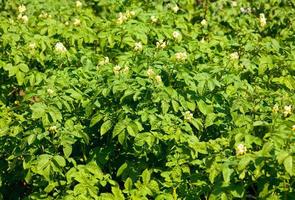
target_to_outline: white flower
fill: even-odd
[[[57,131],[57,127],[55,126],[51,126],[51,128],[50,126],[48,130],[53,133],[56,133]]]
[[[143,47],[141,42],[136,42],[134,46],[134,50],[137,51],[142,51]]]
[[[186,52],[179,52],[175,54],[175,56],[176,60],[181,61],[183,61],[187,59],[187,55]]]
[[[276,104],[275,104],[272,109],[273,114],[274,113],[277,113],[279,110],[279,106]]]
[[[74,19],[74,23],[73,21],[74,26],[80,26],[81,22],[80,19],[76,19],[78,18]]]
[[[264,14],[262,13],[261,12],[259,16],[260,26],[263,27],[266,25],[266,19]]]
[[[121,69],[121,66],[117,65],[114,67],[113,68],[113,72],[116,74],[118,74]]]
[[[177,31],[174,31],[173,34],[172,34],[175,40],[179,40],[181,37],[181,33]]]
[[[186,111],[184,114],[184,119],[188,121],[191,121],[193,117],[193,115],[190,111]]]
[[[152,15],[150,19],[153,23],[157,23],[158,19],[157,17],[153,15],[153,17]]]
[[[159,50],[159,48],[163,49],[167,46],[167,42],[163,40],[158,40],[160,41],[156,42],[156,48],[158,48]]]
[[[173,13],[177,13],[179,9],[178,5],[174,5],[176,6],[172,7],[172,10],[175,12]]]
[[[245,147],[243,144],[238,144],[236,150],[236,155],[242,155],[246,153],[247,151],[246,145]]]
[[[147,71],[147,74],[149,78],[152,78],[155,74],[156,73],[152,70],[154,69],[149,68]]]
[[[293,125],[292,128],[293,131],[295,131],[295,125]]]
[[[32,50],[36,48],[36,43],[34,42],[29,44],[29,48],[32,49]]]
[[[120,12],[119,15],[119,17],[117,19],[117,23],[119,24],[123,24],[127,19],[126,15]]]
[[[155,78],[155,79],[158,84],[162,83],[162,80],[160,75],[157,75]]]
[[[236,7],[237,6],[237,2],[236,1],[232,1],[231,5],[233,6],[231,7]]]
[[[47,89],[47,93],[50,95],[51,95],[55,92],[51,89]]]
[[[56,42],[55,49],[57,52],[63,53],[67,51],[66,47],[60,42],[58,42],[57,44]]]
[[[239,55],[238,52],[234,52],[230,54],[230,59],[233,60],[238,60],[239,59]]]
[[[287,116],[292,114],[292,106],[290,105],[286,106],[284,106],[284,112],[283,113],[286,118]]]
[[[19,13],[24,13],[26,10],[26,6],[22,4],[22,6],[21,4],[18,8]]]
[[[81,8],[82,6],[82,5],[81,1],[77,0],[76,2],[76,6],[77,8]]]
[[[203,26],[207,26],[207,22],[206,19],[203,19],[201,22],[202,27]]]

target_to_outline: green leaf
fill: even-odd
[[[112,187],[112,192],[114,195],[114,199],[119,200],[124,200],[125,199],[124,196],[121,191],[118,187]]]
[[[65,159],[61,156],[57,155],[52,158],[57,162],[57,164],[61,167],[62,167],[66,166],[66,162]]]
[[[98,123],[99,122],[100,122],[103,117],[103,114],[102,114],[98,112],[97,112],[91,120],[90,123],[90,127],[92,127]]]
[[[173,100],[172,101],[172,106],[174,111],[177,112],[178,112],[179,108],[179,103],[177,101]]]
[[[113,138],[118,135],[122,132],[123,132],[123,131],[126,127],[126,125],[124,121],[120,121],[114,126],[113,133]]]
[[[168,102],[164,101],[162,101],[161,104],[161,106],[163,114],[167,113],[169,109],[170,106]]]
[[[241,171],[245,169],[252,159],[248,156],[246,156],[242,158],[239,162],[238,166],[238,170]]]
[[[289,156],[289,153],[285,151],[280,151],[277,155],[276,157],[279,164],[282,164],[285,159]]]
[[[214,113],[209,113],[206,117],[205,123],[205,127],[208,127],[214,124],[214,120],[216,119],[217,115]]]
[[[43,117],[46,113],[47,106],[45,104],[41,103],[36,103],[31,106],[32,113],[32,117],[33,119],[37,119]]]
[[[149,170],[147,169],[145,169],[142,174],[142,176],[143,184],[148,185],[148,184],[150,180],[151,174]]]
[[[63,152],[66,158],[69,158],[70,154],[71,156],[72,150],[72,146],[68,144],[66,144],[65,146],[64,144],[63,151]]]
[[[105,134],[107,132],[112,128],[112,121],[110,120],[106,120],[108,121],[105,121],[102,125],[100,129],[101,136]]]
[[[44,190],[46,193],[49,193],[58,185],[54,182],[50,182],[46,187]]]
[[[121,175],[127,167],[128,165],[126,162],[125,163],[121,165],[117,172],[117,177]]]
[[[285,159],[283,163],[286,171],[292,176],[293,176],[293,160],[291,155],[290,155],[286,158]]]
[[[198,107],[201,112],[205,115],[209,115],[208,114],[213,112],[213,107],[208,105],[202,100],[201,100],[197,102]]]
[[[128,177],[125,182],[124,184],[125,190],[130,191],[132,189],[132,185],[133,183],[131,178],[129,177]]]
[[[22,63],[18,65],[18,66],[21,71],[26,73],[29,72],[29,68],[26,64]]]
[[[229,166],[223,166],[222,171],[223,178],[225,183],[228,184],[230,183],[230,177],[233,172],[233,169],[230,169]]]
[[[28,145],[30,145],[35,141],[36,137],[36,135],[34,134],[32,134],[28,136],[27,139]]]

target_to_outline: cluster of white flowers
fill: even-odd
[[[290,105],[286,105],[288,106],[284,106],[284,110],[283,113],[286,118],[287,116],[292,114],[292,106]]]
[[[29,22],[28,21],[28,16],[27,15],[23,15],[26,10],[26,6],[22,4],[22,6],[21,4],[18,8],[19,14],[17,18],[25,23]]]
[[[184,114],[184,119],[188,121],[191,121],[193,117],[193,115],[190,111],[186,111]]]
[[[272,109],[273,114],[274,113],[277,113],[279,110],[279,106],[276,104],[275,104]]]
[[[120,70],[121,70],[121,66],[119,65],[117,65],[113,67],[113,71],[115,74],[119,74]]]
[[[208,24],[206,19],[203,19],[201,22],[202,27],[203,26],[207,26]]]
[[[82,5],[81,1],[77,0],[76,2],[76,6],[77,8],[81,8],[82,6]]]
[[[176,40],[180,40],[181,38],[181,33],[177,31],[174,31],[172,34],[173,38]]]
[[[75,26],[80,26],[81,24],[81,23],[80,19],[76,18],[75,17],[73,24]]]
[[[99,63],[97,64],[101,66],[109,63],[109,57],[104,57],[104,59],[99,62]]]
[[[18,8],[18,10],[20,14],[25,12],[26,10],[26,6],[22,4],[22,6],[21,4]]]
[[[260,26],[263,27],[266,25],[266,19],[264,14],[262,13],[261,12],[259,16]]]
[[[46,12],[42,11],[40,15],[39,14],[39,18],[43,18],[44,19],[53,17],[51,15]]]
[[[52,126],[48,128],[49,132],[54,133],[58,132],[57,131],[57,127],[56,126]]]
[[[162,79],[160,75],[156,75],[156,74],[152,68],[149,68],[146,73],[147,73],[147,76],[151,79],[155,81],[156,83],[161,84],[162,83]]]
[[[156,48],[159,49],[163,49],[167,46],[167,42],[161,39],[162,40],[157,41],[156,44]]]
[[[241,7],[240,10],[243,14],[251,13],[251,11],[252,11],[250,7],[247,8]]]
[[[137,51],[142,51],[143,49],[142,43],[140,42],[136,42],[134,45],[134,50]]]
[[[65,46],[60,42],[57,42],[55,45],[55,50],[60,53],[64,53],[68,51],[67,50]]]
[[[179,52],[175,54],[175,57],[177,61],[183,61],[187,59],[187,55],[186,52]]]
[[[158,22],[158,18],[157,17],[153,15],[153,16],[150,17],[150,19],[153,23],[157,23]]]
[[[129,72],[129,67],[127,66],[123,68],[119,65],[117,65],[113,67],[113,71],[115,75],[118,75],[121,71],[121,73],[125,73],[125,74]]]
[[[130,18],[134,16],[135,16],[135,12],[133,11],[127,11],[124,13],[120,12],[118,18],[117,17],[117,22],[118,24],[122,24]]]
[[[247,150],[246,146],[242,144],[238,144],[236,148],[236,155],[242,155],[246,153],[247,151]]]
[[[283,115],[286,117],[292,114],[292,105],[286,105],[285,107],[284,105]],[[274,113],[278,113],[279,111],[280,110],[278,105],[276,104],[275,104],[272,109],[273,114]]]
[[[234,52],[230,54],[230,59],[233,60],[238,60],[239,59],[239,55],[238,52]]]

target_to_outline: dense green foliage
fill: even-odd
[[[111,199],[117,200],[130,199],[134,200],[155,199],[159,200],[194,199],[295,199],[295,116],[293,106],[295,102],[295,2],[287,0],[218,0],[214,1],[204,0],[153,1],[145,0],[90,0],[84,1],[56,0],[0,0],[0,199],[64,199],[68,200]]]

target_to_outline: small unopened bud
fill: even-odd
[[[79,1],[76,1],[76,6],[77,8],[81,8],[82,6],[82,5],[81,1],[77,0]]]
[[[50,95],[51,95],[55,92],[51,89],[47,89],[47,93]]]
[[[160,75],[157,75],[155,78],[155,79],[158,84],[162,83],[162,80]]]
[[[207,26],[207,22],[206,19],[203,19],[201,22],[202,27],[203,26]]]

